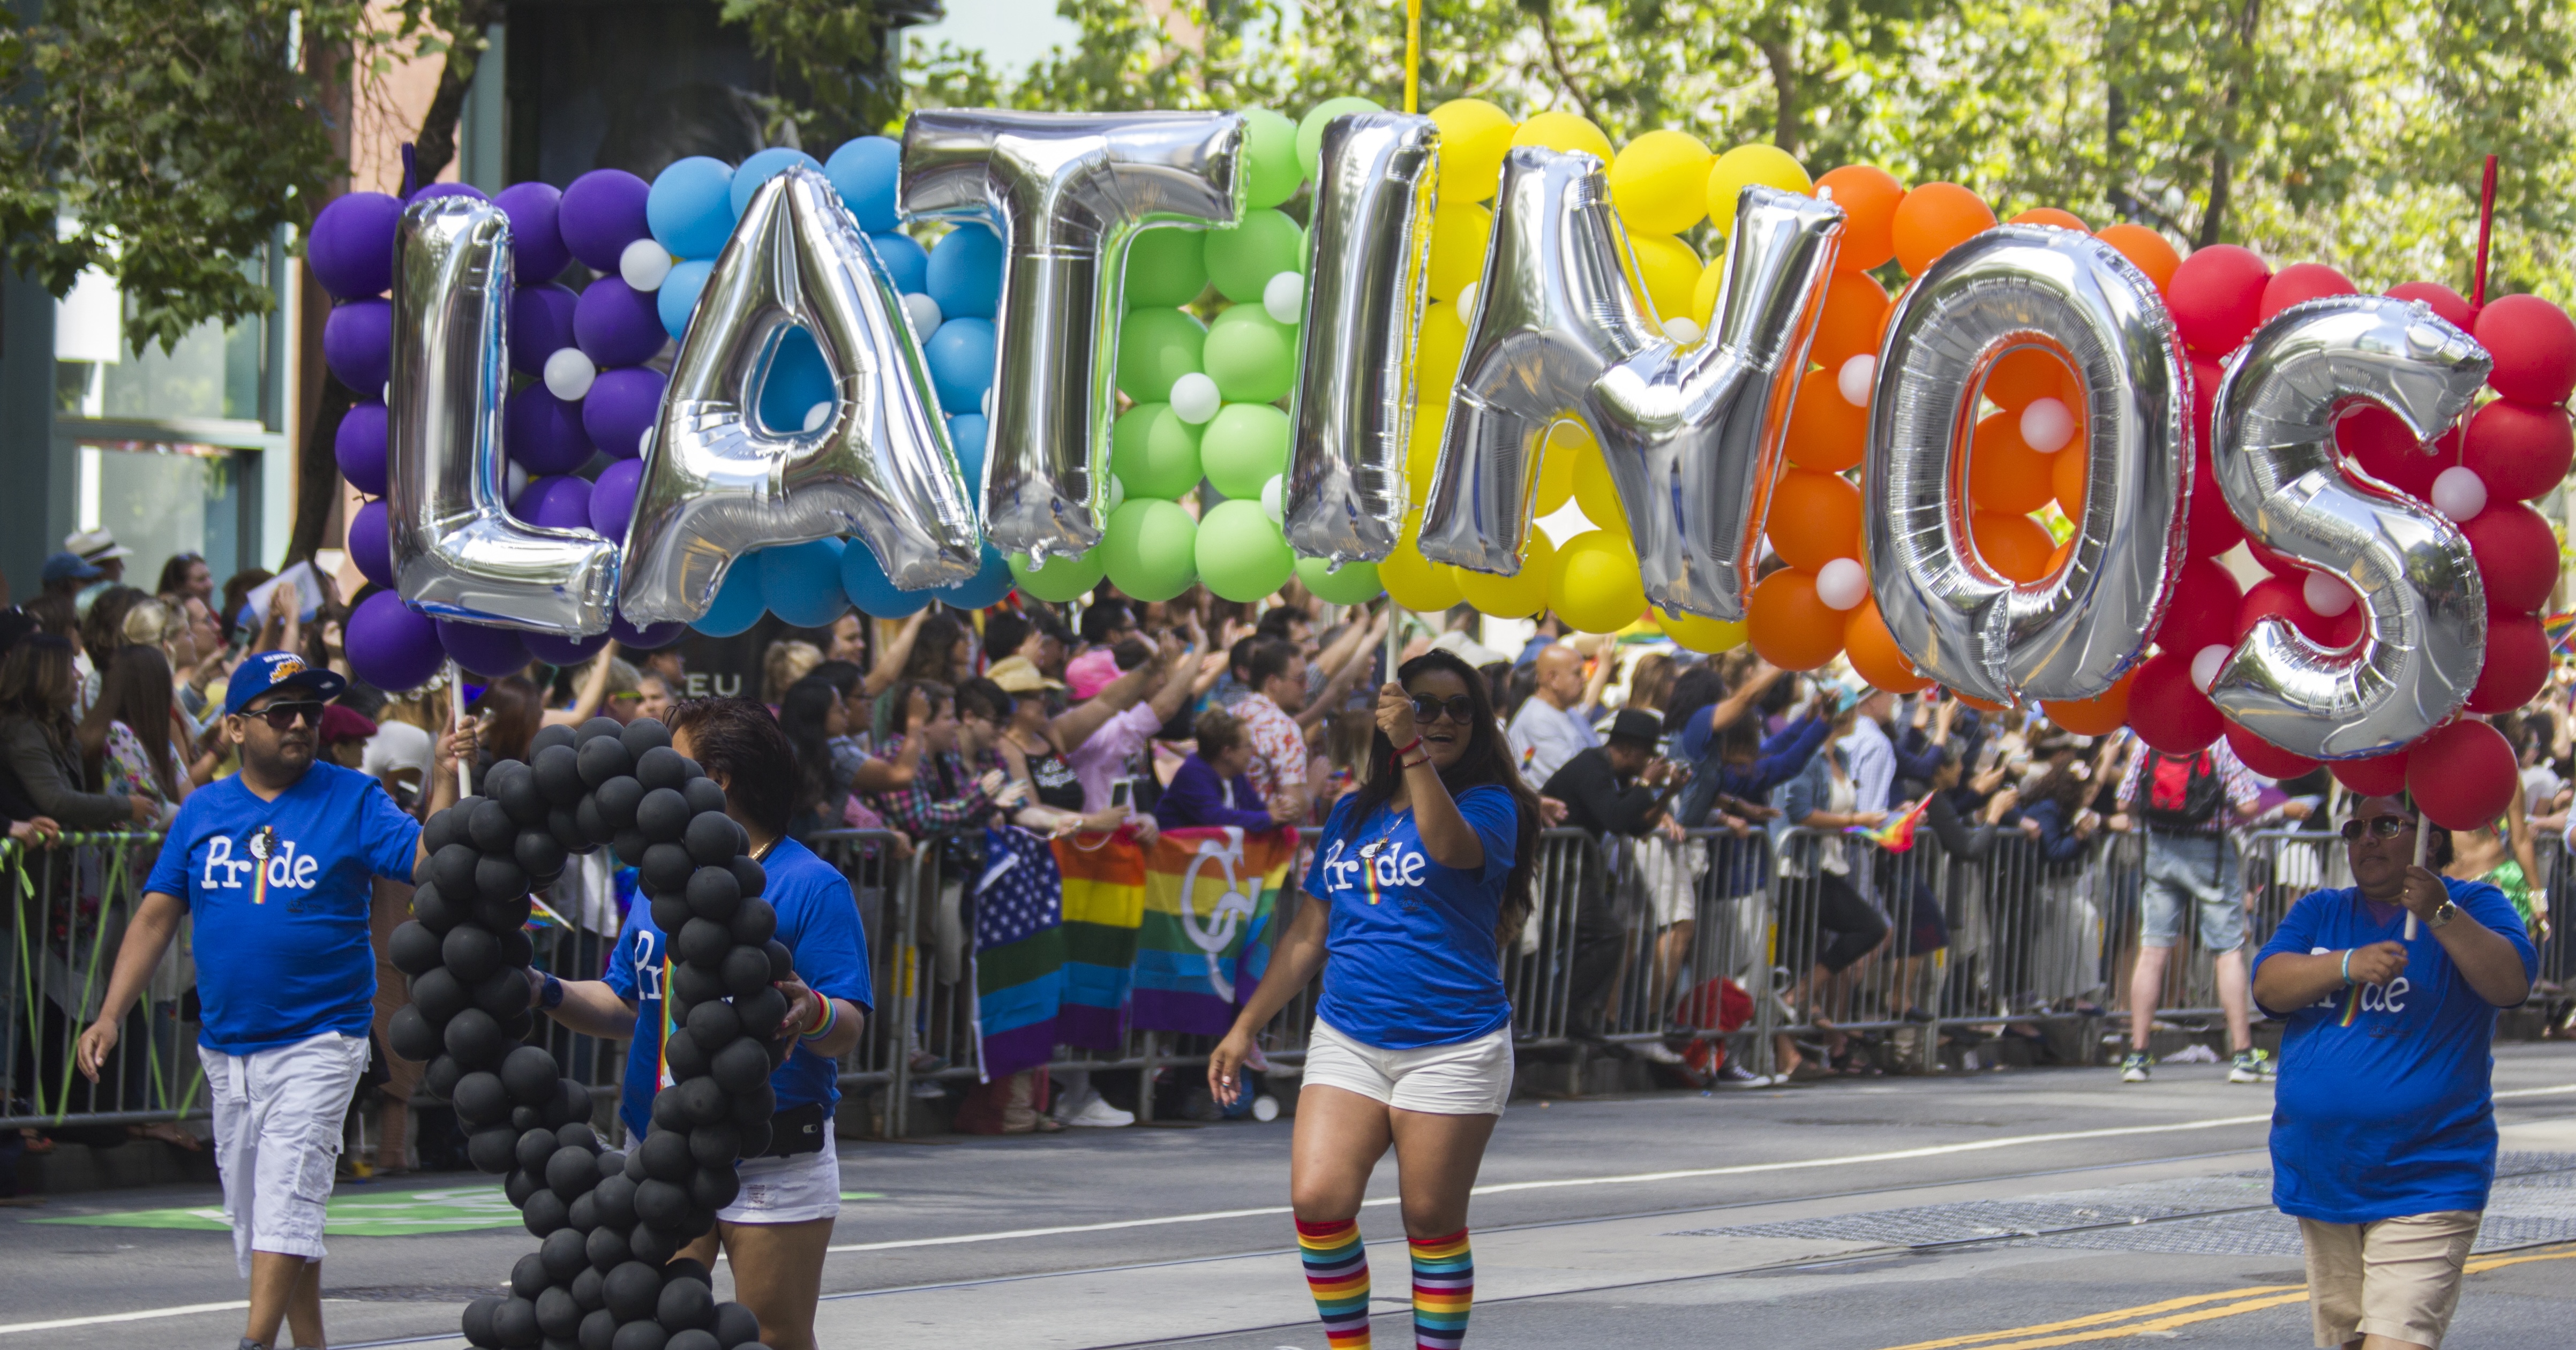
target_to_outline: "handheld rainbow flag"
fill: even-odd
[[[2542,620],[2544,632],[2551,644],[2553,651],[2560,654],[2576,654],[2576,647],[2571,647],[2571,639],[2576,639],[2576,611],[2560,611],[2547,616]]]
[[[1847,826],[1846,833],[1865,836],[1882,849],[1889,852],[1903,852],[1911,849],[1917,825],[1928,805],[1928,795],[1885,821],[1879,827]]]

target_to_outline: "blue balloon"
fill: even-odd
[[[924,291],[928,266],[928,255],[918,242],[898,231],[888,231],[869,235],[898,292],[919,293]]]
[[[939,304],[942,315],[949,319],[964,317],[992,318],[997,314],[1003,275],[1003,247],[1000,238],[981,225],[965,224],[949,232],[930,253],[924,290]]]
[[[747,207],[753,194],[762,183],[793,166],[801,165],[820,171],[823,166],[810,155],[802,151],[783,147],[774,147],[759,151],[746,158],[733,174],[729,186],[729,206],[732,219],[736,221]]]
[[[975,577],[952,586],[939,588],[935,593],[941,601],[953,607],[970,610],[981,609],[997,604],[1010,593],[1016,583],[1005,558],[990,542],[983,544],[981,565]]]
[[[864,613],[881,618],[904,617],[925,608],[938,594],[933,590],[907,591],[897,588],[886,575],[871,548],[862,540],[853,540],[840,557],[840,583],[850,602]]]
[[[845,142],[826,160],[824,171],[863,230],[872,233],[892,231],[898,226],[897,188],[901,154],[899,142],[883,136],[865,136]]]
[[[672,267],[656,294],[657,315],[668,334],[675,340],[682,338],[689,320],[712,269],[712,260],[699,259],[679,262]]]
[[[956,459],[971,497],[980,511],[983,468],[989,435],[987,420],[982,413],[969,413],[948,418],[948,427]]]
[[[763,599],[760,570],[748,556],[733,560],[707,613],[690,626],[703,635],[728,638],[746,631],[759,622],[766,609]]]
[[[799,326],[782,337],[761,387],[757,408],[758,420],[773,432],[794,435],[806,429],[808,415],[817,404],[834,402],[837,395],[834,373],[811,334]]]
[[[749,556],[758,566],[761,594],[766,607],[790,625],[805,628],[829,627],[850,605],[840,586],[843,539],[829,538],[791,545],[769,547]]]
[[[946,320],[925,344],[924,354],[944,412],[952,414],[981,413],[983,395],[993,382],[996,360],[996,330],[989,320],[977,318]]]
[[[646,207],[647,223],[655,239],[674,255],[684,258],[711,259],[720,253],[733,228],[734,214],[730,206],[730,186],[735,170],[718,159],[694,155],[674,162],[658,175],[649,190]]]

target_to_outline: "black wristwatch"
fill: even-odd
[[[2457,905],[2451,900],[2446,898],[2442,903],[2425,922],[2430,929],[2438,930],[2449,924],[2458,913]]]
[[[558,1009],[564,1001],[565,993],[564,983],[557,977],[549,972],[542,976],[542,984],[537,1006],[542,1010],[551,1011]]]

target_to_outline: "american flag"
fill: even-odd
[[[1013,943],[1062,923],[1062,883],[1049,842],[1025,830],[1013,827],[986,831],[986,867],[977,884],[976,946],[979,953]]]

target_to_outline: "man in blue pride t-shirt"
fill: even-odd
[[[2252,991],[2259,1006],[2287,1021],[2271,1139],[2277,1205],[2301,1222],[2316,1345],[2388,1350],[2439,1346],[2456,1307],[2462,1270],[2487,1203],[2498,1147],[2491,1083],[2495,1009],[2522,1003],[2538,960],[2516,912],[2493,885],[2444,878],[2413,864],[2419,821],[2402,798],[2362,798],[2343,826],[2355,887],[2311,893],[2297,902],[2256,959]]]
[[[171,827],[122,944],[99,1017],[79,1039],[78,1066],[94,1081],[144,983],[161,959],[183,914],[191,915],[202,1014],[200,1044],[229,1224],[250,1294],[244,1349],[268,1350],[285,1322],[301,1346],[325,1344],[318,1290],[324,1217],[347,1107],[367,1060],[375,984],[369,920],[373,876],[409,882],[422,858],[419,825],[368,775],[315,759],[323,708],[347,681],[288,652],[251,654],[230,676],[224,707],[224,735],[239,751],[241,771],[190,795]],[[471,726],[449,730],[436,749],[429,811],[443,809],[458,798],[454,763],[475,746]]]

